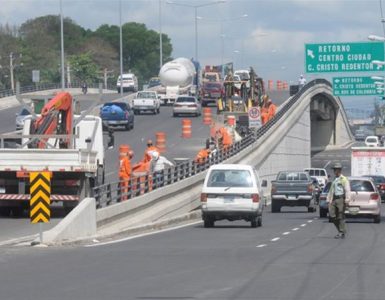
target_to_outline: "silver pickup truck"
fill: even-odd
[[[272,181],[271,196],[272,202],[271,207],[272,213],[280,212],[282,206],[288,206],[293,207],[296,206],[304,206],[308,208],[308,212],[316,212],[316,196],[312,180],[306,172],[298,171],[281,171],[277,176],[276,180]]]

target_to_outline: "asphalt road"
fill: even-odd
[[[366,220],[348,220],[348,236],[342,241],[333,238],[336,233],[334,226],[323,219],[317,219],[317,213],[307,213],[303,208],[293,209],[285,209],[279,214],[271,214],[268,209],[264,213],[263,228],[250,228],[249,223],[241,222],[232,223],[225,221],[216,223],[216,228],[204,229],[201,223],[175,230],[116,243],[88,248],[81,247],[57,248],[3,248],[0,252],[1,270],[0,277],[1,299],[39,299],[43,300],[80,299],[84,300],[113,299],[218,299],[309,300],[324,299],[347,300],[383,300],[385,292],[385,223],[375,224]]]
[[[147,140],[152,138],[155,144],[155,132],[162,131],[166,133],[167,140],[166,145],[166,153],[163,154],[169,159],[185,157],[186,158],[193,158],[199,150],[205,146],[205,141],[209,134],[209,126],[203,125],[201,117],[196,118],[192,118],[192,138],[184,140],[181,136],[181,122],[184,117],[176,118],[172,118],[172,107],[162,107],[159,115],[145,114],[135,116],[135,128],[130,131],[126,131],[117,129],[114,134],[115,136],[115,148],[111,150],[106,150],[106,182],[118,181],[118,170],[119,144],[129,144],[134,151],[135,155],[133,162],[134,163],[142,159],[146,145]],[[28,215],[20,219],[12,219],[8,217],[0,217],[0,225],[2,229],[0,232],[0,244],[8,239],[24,237],[38,232],[38,228],[29,224]],[[0,128],[2,132],[14,131],[15,117],[15,112],[19,111],[21,107],[16,107],[0,111]],[[84,110],[95,102],[98,97],[94,95],[76,96],[81,102],[81,109]],[[64,215],[62,209],[58,208],[54,212],[52,221],[44,227],[48,229],[56,225]],[[106,102],[120,97],[118,94],[104,94],[101,102]]]

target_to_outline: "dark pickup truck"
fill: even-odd
[[[280,212],[282,206],[288,206],[292,207],[296,206],[305,206],[308,208],[308,212],[315,212],[316,208],[315,204],[316,197],[314,187],[312,180],[307,173],[300,171],[283,171],[278,174],[276,180],[272,182],[271,197],[272,201],[271,208],[273,213]]]

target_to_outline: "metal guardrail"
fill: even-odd
[[[47,90],[56,89],[61,89],[61,84],[59,83],[42,83],[44,84],[39,84],[35,85],[20,87],[20,94]],[[0,98],[11,96],[15,96],[17,92],[11,89],[6,89],[8,90],[0,90]],[[81,88],[83,83],[79,82],[74,82],[70,84],[72,85],[67,85],[66,88]],[[99,88],[99,83],[93,83],[91,84],[87,84],[87,88]],[[116,86],[111,84],[107,86],[107,89],[115,90]]]
[[[161,174],[151,174],[134,178],[125,183],[120,181],[105,184],[92,189],[93,196],[96,200],[97,208],[103,207],[139,196],[159,188],[176,183],[186,178],[196,175],[205,171],[212,165],[220,163],[224,161],[243,150],[256,141],[269,131],[293,106],[301,98],[302,94],[317,84],[325,84],[331,87],[331,83],[324,79],[316,79],[308,83],[283,106],[280,109],[274,117],[256,131],[247,135],[240,141],[235,143],[228,148],[218,151],[202,164],[189,160],[166,170]]]

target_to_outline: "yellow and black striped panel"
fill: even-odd
[[[50,178],[50,172],[30,172],[30,215],[31,223],[48,223],[50,220],[50,195],[51,191]]]

